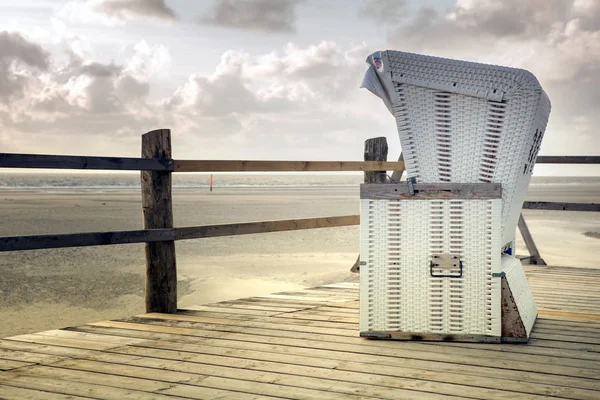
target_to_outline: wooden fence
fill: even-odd
[[[402,157],[398,162],[376,161],[298,161],[176,160],[172,159],[170,130],[164,129],[148,132],[142,136],[142,158],[99,157],[0,153],[0,168],[77,169],[104,170],[141,170],[142,207],[144,224],[144,230],[0,237],[0,252],[71,247],[145,243],[146,259],[146,312],[174,313],[177,309],[177,285],[175,247],[173,242],[180,240],[234,235],[359,225],[359,215],[282,220],[185,227],[177,228],[173,227],[171,184],[172,173],[187,172],[210,172],[233,171],[239,172],[292,171],[365,171],[366,180],[377,181],[382,171],[404,171]],[[524,209],[589,211],[600,211],[600,204],[537,202],[525,202]],[[536,163],[577,164],[600,164],[600,156],[539,156]],[[365,145],[365,159],[376,160],[382,157],[377,139],[369,139]],[[523,219],[519,224],[533,261],[541,260]],[[388,152],[385,144],[385,157]]]

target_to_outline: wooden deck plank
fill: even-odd
[[[348,315],[353,315],[355,316],[357,311],[357,307],[350,308],[348,307],[333,307],[328,305],[326,306],[321,306],[309,309],[311,310],[318,311],[322,311],[336,313]],[[307,310],[303,310],[301,311],[305,311]]]
[[[191,331],[181,334],[195,334],[197,329],[202,329],[237,332],[246,332],[255,331],[252,329],[266,329],[272,337],[282,335],[286,336],[293,335],[297,332],[303,332],[317,334],[330,335],[334,337],[343,336],[357,336],[355,331],[343,329],[325,328],[317,326],[297,325],[283,325],[275,323],[258,321],[244,321],[235,325],[212,325],[192,322],[148,320],[130,318],[123,321],[107,321],[96,323],[86,324],[100,326],[141,330],[153,330],[159,332],[163,327],[167,329],[190,329]],[[155,325],[157,329],[147,327],[147,325]],[[128,327],[122,326],[125,324],[132,324]]]
[[[233,318],[222,318],[208,317],[192,315],[188,315],[180,313],[176,314],[167,314],[150,313],[136,316],[139,318],[152,319],[159,319],[188,321],[210,323],[227,325],[230,324],[235,324],[239,322],[244,320],[244,317],[237,320]]]
[[[2,339],[0,342],[0,349],[27,352],[49,356],[57,356],[60,358],[81,357],[85,357],[93,350],[76,348],[77,347],[66,347],[58,345],[54,345],[34,343]],[[44,362],[40,362],[41,365]]]
[[[81,340],[96,342],[100,342],[115,345],[112,347],[116,347],[124,345],[140,343],[144,341],[143,339],[129,338],[116,336],[96,335],[92,333],[78,333],[68,330],[51,330],[36,333],[35,335],[46,336],[54,338],[61,338]]]
[[[578,323],[573,321],[567,321],[560,319],[551,318],[545,317],[538,317],[534,327],[541,329],[557,329],[563,331],[576,332],[589,333],[600,334],[600,327],[589,326],[586,322],[582,323]],[[566,321],[568,325],[565,324]]]
[[[200,306],[188,306],[180,311],[202,311],[209,312],[212,314],[230,314],[248,316],[269,316],[282,313],[289,312],[291,311],[284,311],[278,310],[272,311],[260,310],[245,308],[240,309],[231,307],[222,307]],[[297,311],[297,309],[292,309],[292,311]]]
[[[83,397],[70,395],[60,394],[37,390],[28,389],[0,384],[0,393],[5,399],[18,400],[83,400],[90,399],[90,397]]]
[[[577,319],[586,320],[590,326],[592,322],[598,321],[600,322],[600,315],[596,314],[592,314],[572,312],[567,312],[559,310],[540,310],[538,313],[539,315],[544,316],[557,318],[572,319],[570,320]],[[600,327],[600,323],[593,325],[596,327]]]
[[[344,302],[349,300],[342,298],[342,299],[331,297],[324,297],[326,296],[318,297],[312,297],[301,295],[293,295],[276,294],[260,296],[256,298],[265,299],[290,300],[308,302],[310,301],[316,303],[323,303],[325,304],[331,302]]]
[[[200,316],[196,316],[192,314],[176,314],[148,314],[135,316],[139,318],[159,321],[164,320],[181,321],[199,323],[230,325],[238,325],[247,321],[255,321],[258,319],[244,320],[225,319],[207,318]],[[277,322],[294,324],[327,328],[339,328],[353,330],[356,332],[356,324],[340,322],[321,321],[295,318],[288,318],[283,315],[269,320]]]
[[[250,310],[268,311],[287,312],[293,312],[308,308],[303,306],[301,307],[282,307],[270,306],[258,304],[245,303],[239,302],[230,302],[212,303],[206,305],[211,307],[228,308]]]
[[[0,371],[6,371],[27,366],[32,365],[35,363],[18,361],[14,360],[0,359]]]
[[[34,364],[43,362],[50,363],[58,361],[64,357],[60,357],[49,355],[44,355],[22,351],[12,350],[6,350],[0,348],[0,359],[5,360],[9,360],[18,361],[26,363],[30,363]]]
[[[68,339],[44,336],[45,335],[28,334],[30,335],[22,335],[6,338],[6,340],[10,340],[34,343],[43,344],[53,344],[67,347],[86,348],[98,350],[107,350],[107,349],[120,346],[110,343],[101,343],[92,341],[82,340]]]
[[[141,400],[160,399],[164,400],[185,399],[181,397],[172,397],[156,393],[142,392],[97,384],[92,384],[79,382],[72,380],[65,380],[35,374],[35,375],[2,374],[0,377],[0,384],[19,387],[41,391],[46,391],[58,394],[79,396],[99,399],[122,400],[122,399]]]
[[[322,307],[318,307],[306,310],[300,310],[292,314],[295,315],[302,315],[309,316],[313,315],[326,317],[326,316],[347,318],[352,319],[352,323],[359,323],[359,318],[356,314],[356,312],[350,312],[346,309],[338,310]]]
[[[557,278],[548,279],[544,278],[543,280],[539,278],[531,278],[531,284],[541,288],[556,288],[560,289],[572,287],[576,286],[581,289],[582,292],[587,292],[594,293],[598,292],[598,288],[593,283],[597,280],[593,278],[588,278],[574,279],[566,277]]]

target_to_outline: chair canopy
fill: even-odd
[[[493,182],[502,184],[502,246],[513,242],[519,216],[550,112],[550,101],[534,75],[526,70],[421,55],[389,50],[374,53],[366,59],[369,66],[362,85],[382,99],[396,120],[408,177],[414,177],[419,182],[435,183],[448,182],[462,183]]]

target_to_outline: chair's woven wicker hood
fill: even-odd
[[[362,85],[381,98],[396,120],[408,176],[414,177],[420,182],[499,182],[503,185],[502,234],[502,245],[513,241],[519,215],[549,116],[550,101],[533,74],[525,70],[428,56],[389,50],[374,53],[366,59],[369,66]]]
[[[366,61],[385,81],[410,84],[418,86],[481,98],[494,101],[502,101],[510,98],[511,94],[521,90],[528,90],[546,97],[546,101],[549,101],[537,79],[531,72],[521,69],[429,56],[397,51],[388,50],[374,53],[368,57]],[[380,67],[377,67],[377,59],[381,60]]]

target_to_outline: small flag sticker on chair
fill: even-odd
[[[377,52],[372,55],[373,63],[373,65],[378,72],[383,72],[383,64],[381,56],[379,52]]]

